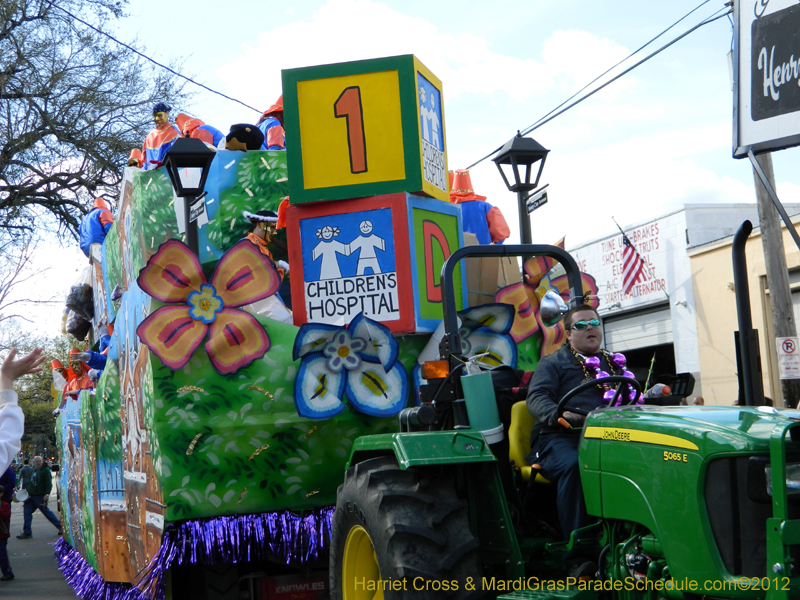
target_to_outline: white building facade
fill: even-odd
[[[677,373],[692,373],[696,382],[692,395],[702,395],[697,324],[690,262],[687,250],[734,234],[745,219],[759,223],[756,204],[693,204],[648,222],[623,227],[625,233],[645,264],[640,280],[626,292],[623,285],[623,234],[617,233],[568,250],[575,258],[581,270],[593,276],[597,280],[599,301],[598,311],[603,320],[605,348],[612,352],[622,352],[628,357],[629,367],[641,382],[646,380],[653,364],[650,383],[671,383],[670,378]],[[789,214],[800,212],[800,205],[786,205]]]

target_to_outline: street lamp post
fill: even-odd
[[[531,196],[530,191],[536,189],[549,151],[542,146],[531,137],[522,137],[519,133],[504,145],[493,159],[508,189],[518,194],[518,206],[520,226],[520,236],[522,244],[532,244],[530,219],[526,202]],[[535,163],[538,163],[538,170],[535,174],[535,179],[531,181]],[[522,167],[526,168],[524,174],[520,171]]]
[[[184,215],[187,245],[199,257],[198,246],[196,216],[193,220],[191,213],[192,205],[203,190],[213,159],[217,155],[198,139],[192,138],[178,138],[165,156],[163,165],[166,169],[177,197],[184,198]]]

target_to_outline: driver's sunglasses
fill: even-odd
[[[572,325],[571,329],[578,330],[583,330],[590,326],[594,328],[599,328],[601,323],[598,319],[593,319],[588,321],[577,321]]]

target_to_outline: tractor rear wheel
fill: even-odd
[[[481,584],[478,541],[470,532],[466,503],[457,497],[452,479],[438,470],[400,469],[394,457],[381,457],[362,462],[347,470],[344,483],[339,487],[336,510],[333,519],[330,559],[330,588],[332,600],[411,600],[447,598],[457,600],[480,597]]]

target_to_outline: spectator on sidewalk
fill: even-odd
[[[19,489],[25,489],[29,483],[33,470],[29,463],[29,459],[25,458],[23,462],[23,466],[19,474],[19,483],[20,481]]]
[[[16,479],[16,475],[10,466],[0,477],[0,570],[2,574],[0,581],[8,581],[14,579],[14,575],[9,560],[7,550],[7,543],[10,535],[11,502]]]
[[[36,456],[33,460],[34,471],[28,489],[29,496],[24,503],[24,514],[23,533],[15,537],[19,539],[27,539],[32,537],[32,531],[31,527],[33,514],[37,509],[58,529],[58,535],[62,534],[61,524],[58,518],[46,505],[45,497],[49,497],[52,487],[52,478],[50,468],[45,465],[41,456]]]

